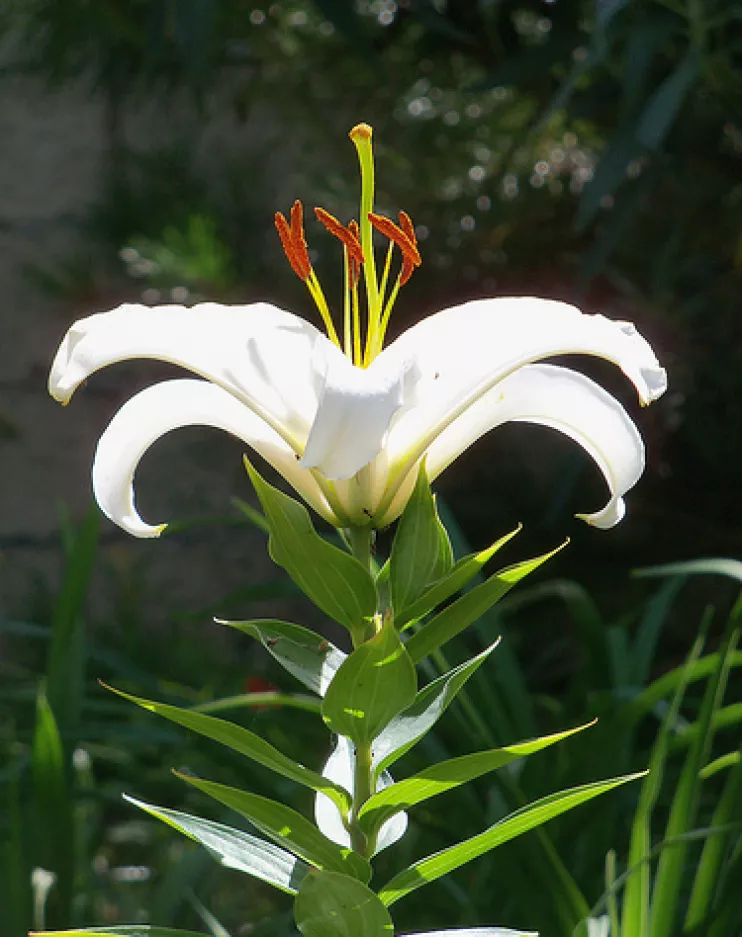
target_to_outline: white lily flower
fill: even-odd
[[[361,124],[350,134],[359,151],[363,180],[362,225],[345,227],[321,210],[317,217],[345,243],[346,299],[342,348],[304,243],[300,206],[296,202],[290,225],[279,215],[276,221],[291,265],[306,284],[321,313],[329,338],[304,319],[265,303],[229,307],[211,303],[191,307],[126,305],[76,322],[65,337],[53,363],[49,383],[50,394],[66,404],[82,381],[109,364],[134,358],[156,358],[180,365],[202,378],[165,381],[138,393],[121,408],[99,441],[93,468],[93,488],[105,515],[137,537],[158,536],[164,525],[148,525],[138,516],[132,482],[140,459],[156,439],[181,425],[207,425],[227,430],[264,457],[318,513],[335,526],[387,526],[401,513],[413,489],[421,458],[431,481],[482,434],[510,420],[538,423],[560,430],[581,445],[596,462],[608,485],[609,499],[602,511],[578,516],[598,527],[610,527],[624,516],[623,495],[636,483],[644,467],[644,447],[637,429],[619,402],[587,377],[564,367],[535,363],[552,356],[577,353],[601,357],[616,364],[635,386],[644,406],[666,389],[666,377],[652,350],[631,324],[585,314],[566,303],[534,298],[501,298],[475,301],[440,312],[415,325],[385,349],[382,345],[390,312],[399,288],[420,262],[410,220],[400,213],[400,227],[371,213],[373,180],[370,129]],[[384,273],[378,281],[372,251],[372,225],[391,238]],[[358,290],[360,266],[365,276],[368,320],[362,349]],[[386,293],[393,246],[403,253],[402,269],[393,288]]]

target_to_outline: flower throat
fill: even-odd
[[[315,217],[343,244],[344,270],[343,338],[341,343],[319,280],[311,264],[304,235],[302,203],[297,199],[292,207],[289,221],[280,211],[275,214],[275,223],[286,256],[294,272],[305,284],[318,309],[330,340],[335,343],[356,366],[366,368],[381,351],[392,309],[400,288],[409,280],[415,268],[421,264],[414,227],[410,218],[405,212],[399,211],[397,224],[390,219],[374,213],[374,167],[371,126],[362,123],[353,128],[349,135],[357,150],[361,175],[360,224],[353,219],[346,226],[324,209],[315,207]],[[373,249],[373,228],[389,240],[382,277],[378,279]],[[394,283],[390,288],[390,275],[395,245],[401,253],[401,264]],[[360,295],[361,271],[365,287],[366,331],[362,327]]]

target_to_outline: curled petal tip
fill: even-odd
[[[646,368],[643,372],[647,387],[647,392],[641,401],[642,405],[646,406],[653,402],[665,393],[668,385],[667,374],[666,369],[659,367],[653,368]]]
[[[624,518],[626,511],[625,502],[623,498],[618,498],[608,503],[605,508],[598,512],[590,514],[580,513],[575,515],[575,517],[598,529],[609,529],[617,525]]]

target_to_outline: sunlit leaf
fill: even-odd
[[[232,722],[191,710],[140,698],[116,689],[110,688],[119,695],[145,709],[187,728],[251,759],[279,774],[313,790],[323,792],[343,811],[347,812],[350,805],[350,798],[348,793],[319,774],[294,761],[256,734],[247,729]]]
[[[504,843],[509,841],[561,814],[623,784],[643,776],[641,773],[580,786],[549,795],[513,813],[481,833],[416,862],[398,874],[381,889],[378,897],[388,906],[415,890],[433,881]]]
[[[359,882],[336,873],[320,872],[312,874],[305,879],[297,896],[294,909],[297,926],[304,937],[393,937],[394,930],[393,923],[385,906],[371,890]]]
[[[178,811],[151,805],[126,795],[126,800],[204,846],[221,865],[258,878],[289,894],[296,894],[300,884],[312,867],[287,851],[238,829]]]
[[[334,871],[365,881],[370,879],[371,871],[368,861],[351,850],[334,843],[322,834],[313,823],[293,809],[279,802],[229,786],[178,773],[177,776],[219,802],[238,812],[258,829],[277,843],[318,868]]]

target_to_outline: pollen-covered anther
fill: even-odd
[[[403,286],[410,278],[416,267],[420,265],[421,260],[418,251],[418,264],[408,255],[403,254],[403,260],[402,269],[400,275],[400,286]],[[400,210],[398,214],[399,225],[407,236],[417,248],[417,236],[411,219],[407,213]]]
[[[348,251],[349,259],[357,264],[361,264],[365,261],[359,238],[358,226],[352,221],[347,228],[331,214],[322,208],[316,207],[314,211],[317,218],[326,228],[344,244]]]
[[[303,221],[303,209],[300,201],[296,200],[292,207],[290,224],[281,212],[276,212],[274,217],[275,225],[287,258],[293,270],[302,281],[308,280],[311,273],[311,265],[304,236]]]
[[[422,261],[418,249],[413,227],[408,215],[400,212],[400,227],[390,219],[374,213],[369,213],[368,217],[373,227],[393,242],[401,251],[403,258],[403,265],[400,277],[400,285],[406,283],[415,268],[421,265]]]

